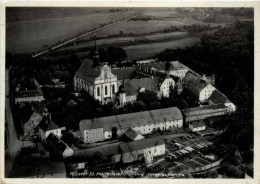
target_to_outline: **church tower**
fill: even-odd
[[[95,49],[93,57],[93,67],[95,67],[99,65],[99,57],[98,48],[96,42],[96,36],[95,38]]]

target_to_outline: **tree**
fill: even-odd
[[[189,107],[194,107],[198,106],[199,101],[198,96],[198,95],[194,93],[191,89],[187,88],[184,88],[181,94],[181,96],[187,103]]]
[[[151,103],[158,101],[157,102],[159,101],[157,94],[155,92],[148,90],[143,91],[145,92],[140,92],[137,97],[137,100],[139,100],[146,104],[146,105],[150,107]]]
[[[108,62],[111,66],[113,64],[120,63],[124,60],[126,59],[127,55],[124,49],[123,48],[115,47],[108,47],[107,50],[107,56]]]
[[[242,177],[242,173],[240,169],[237,167],[233,165],[229,165],[227,169],[227,174],[226,172],[227,176],[237,178],[241,178]]]

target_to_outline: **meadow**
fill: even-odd
[[[84,32],[90,31],[103,25],[117,20],[126,18],[135,14],[135,11],[127,11],[125,12],[113,12],[83,15],[73,16],[58,17],[45,19],[39,19],[27,21],[9,22],[6,25],[6,51],[12,53],[30,53],[38,51],[42,49],[46,49],[54,44],[70,38]]]

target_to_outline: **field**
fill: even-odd
[[[132,46],[127,46],[123,48],[126,50],[128,57],[128,59],[141,59],[150,58],[154,56],[156,54],[166,49],[173,49],[189,47],[194,45],[197,43],[199,43],[200,39],[196,37],[192,38],[186,38],[175,41],[165,42],[156,43],[148,44],[144,44]]]
[[[29,53],[38,51],[49,47],[54,44],[72,37],[77,35],[80,33],[89,31],[99,27],[104,24],[121,19],[126,18],[136,13],[133,11],[128,11],[126,12],[115,12],[103,13],[84,15],[74,16],[70,16],[55,18],[51,18],[39,20],[39,19],[35,20],[15,22],[10,22],[6,24],[6,48],[7,52],[16,53]]]
[[[135,59],[140,58],[151,57],[151,54],[155,54],[167,48],[174,48],[191,46],[199,41],[199,38],[184,32],[166,32],[171,28],[185,25],[200,24],[205,25],[209,24],[202,21],[196,20],[184,14],[178,12],[173,8],[121,8],[75,8],[69,9],[65,8],[59,9],[33,9],[28,8],[24,14],[20,8],[17,14],[13,9],[8,13],[6,28],[6,51],[12,53],[37,53],[49,49],[53,46],[65,41],[106,25],[110,23],[118,23],[97,31],[87,36],[77,39],[75,45],[73,42],[69,45],[61,47],[55,52],[63,54],[54,56],[52,51],[52,57],[59,57],[73,52],[82,56],[86,56],[83,52],[88,50],[87,48],[91,47],[95,44],[90,39],[97,35],[99,46],[120,46],[125,48],[130,59]],[[143,12],[138,16],[136,16],[130,20],[124,22],[117,22],[133,16],[140,12]],[[40,13],[34,13],[38,10]],[[221,25],[219,24],[210,24],[213,25]]]

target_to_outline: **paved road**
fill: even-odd
[[[9,98],[7,98],[8,93],[9,95],[9,71],[7,68],[5,76],[5,96],[6,94],[5,101],[6,118],[8,133],[8,147],[6,151],[5,152],[5,177],[8,177],[8,175],[10,172],[12,168],[12,166],[16,157],[18,150],[20,150],[21,145],[21,141],[18,140],[18,138],[14,125],[12,114],[10,107],[10,102]]]

